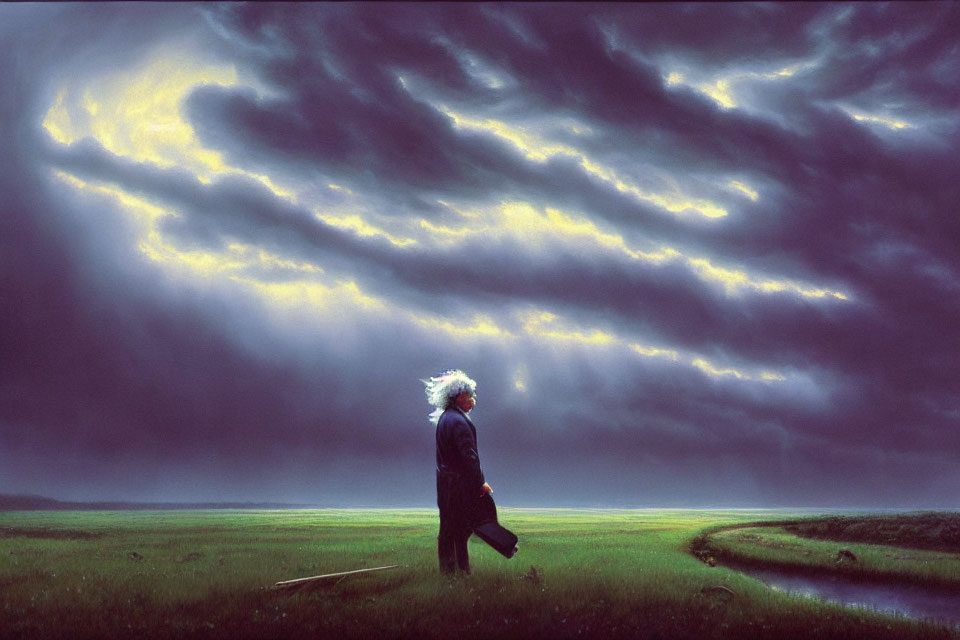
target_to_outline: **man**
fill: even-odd
[[[466,574],[470,573],[467,541],[473,531],[477,504],[483,496],[492,493],[491,487],[485,481],[478,454],[476,428],[467,415],[476,404],[476,382],[458,370],[449,370],[424,382],[428,401],[436,410],[429,416],[436,426],[437,497],[440,519],[438,542],[438,555],[441,572],[451,575],[457,567]]]

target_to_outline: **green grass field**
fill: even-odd
[[[512,561],[503,558],[474,538],[471,542],[473,575],[449,580],[436,571],[436,510],[190,511],[140,512],[0,512],[0,634],[4,638],[579,638],[960,638],[945,628],[785,595],[728,569],[706,565],[690,554],[690,543],[703,532],[720,526],[783,518],[785,514],[771,512],[655,510],[618,511],[501,509],[501,521],[521,537],[520,552]],[[270,589],[276,581],[398,563],[403,567],[293,591]]]

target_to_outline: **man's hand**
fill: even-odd
[[[482,486],[482,491],[483,489],[484,494],[492,494],[493,490],[492,489],[488,483],[484,483]]]

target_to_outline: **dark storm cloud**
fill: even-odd
[[[198,497],[430,503],[430,431],[418,379],[446,366],[462,366],[482,384],[478,418],[486,467],[506,503],[647,504],[938,504],[959,482],[948,451],[956,450],[960,385],[946,373],[958,348],[958,164],[951,154],[957,143],[957,9],[947,4],[430,5],[253,5],[149,6],[146,15],[124,6],[3,8],[21,35],[5,37],[4,82],[22,90],[4,95],[1,127],[18,146],[2,179],[8,202],[2,229],[3,314],[0,461],[49,490],[95,495],[128,474],[128,497]],[[316,186],[321,205],[285,200],[249,173],[200,182],[189,166],[162,167],[117,154],[93,139],[57,144],[39,127],[63,80],[116,67],[117,56],[135,58],[174,35],[260,78],[262,87],[197,85],[181,106],[199,141],[233,167]],[[154,228],[179,250],[219,254],[238,241],[290,260],[319,264],[329,282],[350,281],[389,306],[364,313],[346,303],[315,317],[275,310],[235,282],[173,276],[138,253],[138,230],[111,196],[50,177],[51,169],[177,211]],[[440,199],[491,210],[511,201],[583,215],[608,240],[539,222],[513,229],[453,215]],[[467,230],[449,243],[424,236],[408,246],[356,233],[318,216],[354,205],[401,237],[423,221]],[[686,198],[720,202],[730,215],[711,221],[634,196],[580,161],[585,157],[658,193],[679,184]],[[695,258],[758,282],[769,279],[842,291],[848,300],[766,291],[697,272]],[[456,322],[487,316],[511,337],[467,337],[416,327],[418,313]],[[559,337],[524,335],[523,313],[544,308],[563,316]],[[540,133],[577,151],[538,157],[510,135]],[[250,265],[241,275],[268,283],[296,281],[303,273]],[[673,247],[683,256],[657,265],[614,247],[613,233],[633,252]],[[623,347],[633,342],[676,350],[676,359],[645,356]],[[65,480],[43,480],[27,472],[47,460],[61,465]],[[617,345],[595,346],[577,338],[596,328],[620,337]],[[710,93],[723,79],[737,105],[723,109]],[[488,118],[513,127],[514,134],[459,121],[444,109],[482,124]],[[731,178],[753,186],[757,199],[730,193]],[[555,116],[590,130],[582,136],[546,119]],[[908,120],[910,129],[895,131],[881,118]],[[783,374],[783,380],[757,380],[760,368]],[[690,75],[683,83],[667,82],[672,72]],[[792,76],[767,77],[794,64]],[[416,487],[389,494],[383,485]]]

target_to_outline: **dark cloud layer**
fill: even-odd
[[[0,77],[0,131],[10,147],[3,159],[0,261],[0,492],[42,493],[63,499],[278,500],[324,504],[431,504],[432,434],[419,380],[447,366],[462,367],[481,383],[476,418],[485,468],[504,505],[956,506],[960,382],[950,373],[959,347],[960,222],[954,212],[960,193],[957,9],[952,3],[557,5],[285,4],[4,6],[0,11]]]

